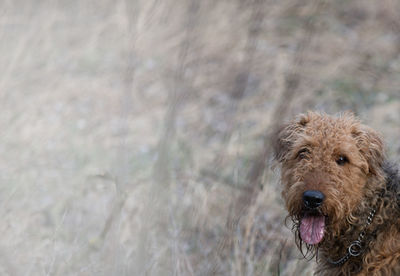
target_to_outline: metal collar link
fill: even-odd
[[[366,232],[367,227],[371,224],[376,211],[374,208],[368,215],[366,224],[364,228],[360,233],[356,241],[351,242],[349,246],[347,247],[347,251],[345,255],[339,259],[335,261],[331,260],[332,259],[327,259],[329,263],[336,266],[340,266],[342,265],[349,260],[350,257],[355,257],[360,256],[363,251],[362,242],[365,238]]]

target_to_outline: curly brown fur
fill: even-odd
[[[282,195],[288,212],[288,218],[292,219],[297,245],[305,257],[316,257],[318,265],[316,273],[320,275],[400,275],[400,178],[397,168],[385,161],[383,145],[380,135],[372,129],[364,125],[350,113],[345,113],[335,117],[319,113],[309,112],[300,116],[280,129],[274,141],[275,158],[281,165],[281,179],[283,187]],[[300,225],[306,216],[322,217],[325,221],[323,229],[323,238],[308,244],[302,240]],[[357,257],[350,257],[343,265],[333,265],[328,260],[337,260],[346,254],[348,247],[364,229],[366,234],[362,241],[362,254]],[[323,204],[311,212],[304,206],[303,193],[310,190],[320,191],[324,195]],[[373,208],[376,212],[371,224],[367,226],[367,218]],[[303,222],[307,227],[313,224]]]

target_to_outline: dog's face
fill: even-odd
[[[371,188],[369,180],[381,174],[381,167],[383,160],[383,146],[379,135],[371,129],[361,124],[350,114],[345,114],[336,118],[326,115],[311,112],[301,115],[280,130],[276,137],[274,146],[276,159],[282,164],[281,177],[283,188],[282,194],[290,217],[295,221],[300,239],[308,245],[316,245],[322,242],[327,231],[338,232],[340,228],[340,224],[352,219],[351,214],[360,204],[364,204],[361,200]]]

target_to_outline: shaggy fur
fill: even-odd
[[[281,165],[281,179],[283,187],[282,195],[288,211],[288,216],[293,222],[297,245],[305,257],[316,257],[318,264],[316,274],[321,275],[400,275],[400,178],[397,169],[385,161],[383,145],[380,135],[372,129],[362,124],[352,114],[346,113],[335,117],[319,113],[309,112],[300,116],[285,126],[278,132],[274,141],[275,158]],[[319,214],[325,217],[325,225],[323,238],[318,244],[310,245],[302,241],[299,228],[302,219],[307,213],[302,197],[306,190],[316,190],[322,192],[325,197],[323,203],[318,209]],[[362,241],[362,254],[357,257],[351,257],[342,265],[333,265],[327,260],[337,260],[344,256],[351,242],[357,239],[364,229],[365,237]],[[371,224],[367,225],[367,219],[372,209],[377,210]]]

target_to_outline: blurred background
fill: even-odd
[[[302,112],[313,109],[333,113],[350,110],[384,135],[389,159],[400,161],[400,2],[395,0],[278,0],[37,0],[1,0],[0,5],[0,96],[1,102],[0,127],[0,275],[311,275],[313,261],[302,260],[294,241],[280,195],[279,169],[272,169],[270,135],[283,122]]]

